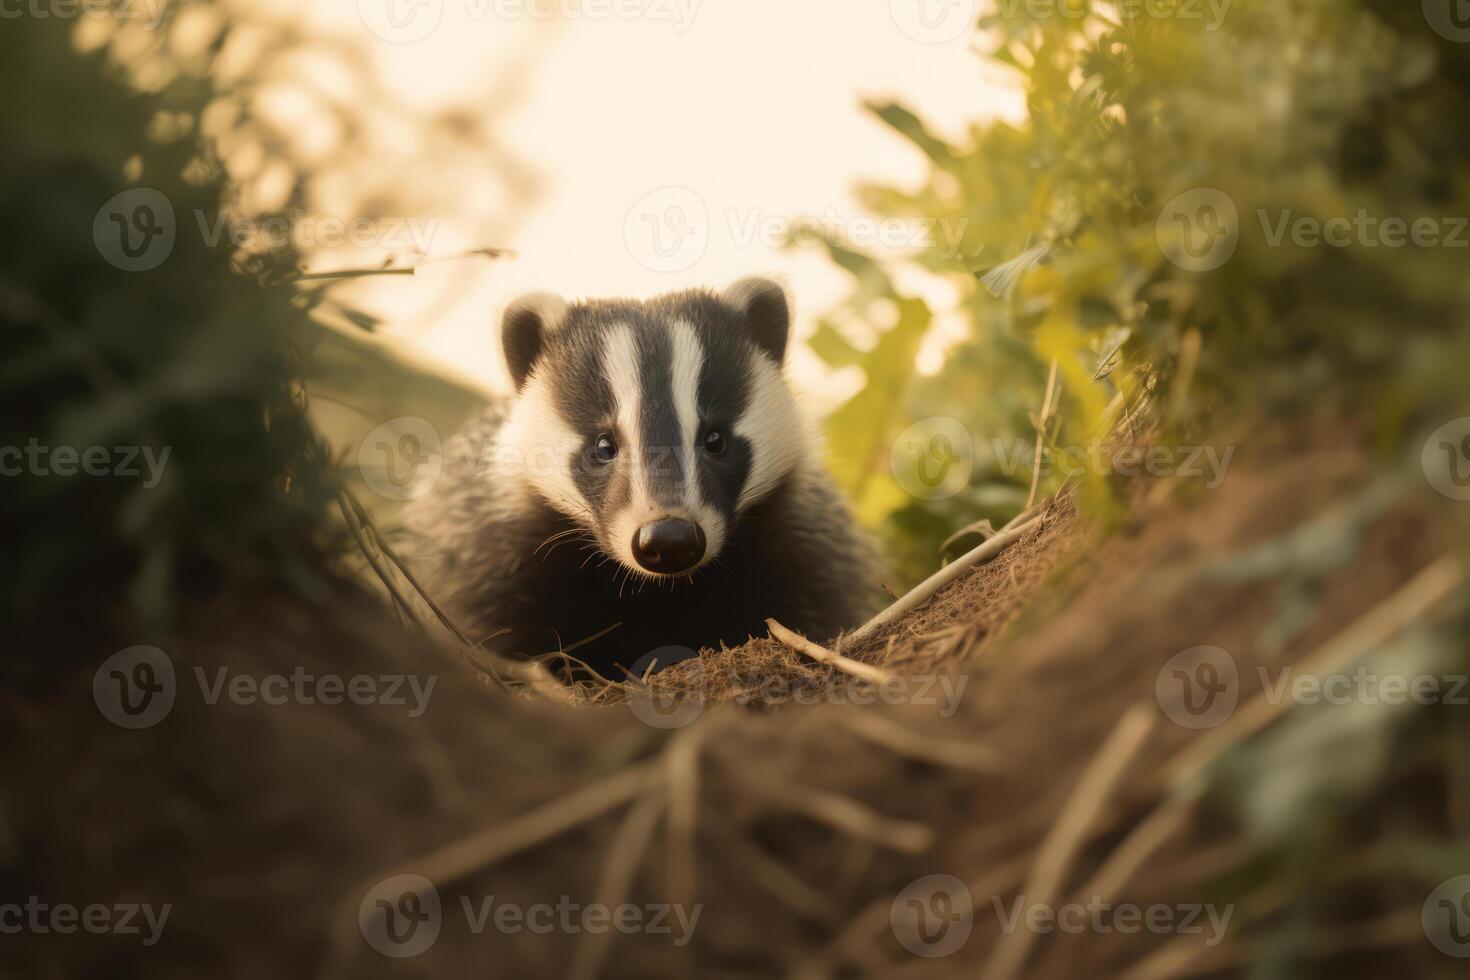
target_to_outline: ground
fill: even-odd
[[[1275,883],[1253,888],[1241,815],[1196,778],[1291,709],[1263,699],[1258,670],[1344,657],[1423,618],[1460,575],[1445,559],[1435,513],[1410,493],[1362,505],[1373,469],[1363,434],[1352,426],[1307,424],[1251,439],[1218,489],[1157,480],[1120,487],[1129,516],[1111,531],[1079,513],[1071,495],[1050,505],[1038,527],[889,630],[840,652],[903,678],[898,705],[767,638],[658,674],[660,690],[699,690],[696,723],[659,729],[626,690],[604,692],[598,709],[505,695],[448,650],[400,628],[368,597],[343,584],[336,616],[295,599],[237,591],[197,611],[167,649],[182,677],[179,703],[163,725],[122,733],[95,716],[81,672],[54,699],[17,710],[7,724],[10,838],[23,844],[28,880],[9,884],[98,899],[173,901],[167,942],[147,951],[113,937],[59,945],[36,936],[0,948],[0,962],[21,972],[44,961],[68,975],[260,975],[284,960],[321,976],[567,975],[644,977],[664,970],[718,977],[1232,975],[1256,936],[1294,908]],[[1426,975],[1445,962],[1423,941],[1414,886],[1365,863],[1312,890],[1314,927],[1341,940],[1320,967],[1360,976],[1391,965]],[[432,709],[417,717],[376,707],[204,705],[186,680],[195,668],[285,673],[300,665],[316,671],[425,674],[437,679]],[[493,894],[498,902],[702,903],[701,919],[684,946],[667,935],[476,933],[459,909]],[[1195,934],[1002,930],[1014,902],[1209,903],[1226,880],[1241,888],[1224,942]],[[357,907],[378,881],[406,871],[430,877],[442,899],[445,926],[432,948],[417,957],[389,960],[365,945],[357,929]],[[973,902],[972,931],[960,950],[923,958],[902,946],[891,915],[902,890],[931,873],[963,879]],[[1238,708],[1214,728],[1179,725],[1160,691],[1161,672],[1176,654],[1205,644],[1226,650],[1238,668]],[[1294,592],[1269,573],[1271,549],[1323,520],[1364,526],[1360,544]],[[1381,786],[1322,818],[1329,837],[1371,843],[1375,820],[1403,818]],[[1275,771],[1294,773],[1291,740],[1276,743]],[[1295,873],[1330,877],[1299,851]]]

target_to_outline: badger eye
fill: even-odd
[[[720,455],[725,451],[727,442],[725,435],[719,429],[711,429],[704,435],[703,446],[706,452],[712,455]]]
[[[604,463],[610,462],[618,455],[618,445],[611,435],[604,433],[595,438],[593,449],[594,458],[598,461]]]

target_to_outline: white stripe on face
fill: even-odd
[[[765,498],[802,460],[804,448],[811,444],[812,436],[807,430],[811,423],[799,412],[791,392],[780,370],[764,356],[752,357],[749,400],[743,414],[734,427],[735,433],[748,441],[752,449],[752,464],[736,505],[738,512]]]
[[[647,499],[648,490],[645,466],[640,462],[643,458],[642,435],[640,422],[642,383],[638,366],[638,354],[632,328],[624,326],[609,331],[604,342],[604,361],[611,390],[615,400],[615,414],[620,444],[619,451],[631,465],[629,476],[632,499],[636,502]]]
[[[498,436],[492,457],[485,461],[490,468],[487,472],[495,484],[510,489],[529,484],[545,500],[564,515],[585,518],[592,512],[572,478],[566,461],[579,451],[583,438],[565,423],[555,406],[550,384],[539,371],[532,375],[516,399],[508,420]]]
[[[679,450],[683,466],[684,484],[684,505],[693,514],[706,510],[699,489],[699,438],[700,416],[698,404],[698,386],[704,359],[704,353],[694,328],[686,322],[678,321],[671,326],[671,342],[672,354],[671,377],[672,396],[682,438],[682,445]]]
[[[652,383],[661,387],[660,382],[643,377],[643,360],[649,351],[640,349],[631,327],[618,327],[609,332],[604,343],[604,363],[616,403],[616,419],[621,439],[619,465],[628,467],[629,502],[616,514],[607,514],[607,545],[630,567],[638,568],[630,543],[640,527],[664,518],[679,518],[697,523],[705,533],[707,558],[717,555],[725,540],[725,526],[722,517],[701,498],[699,478],[700,450],[696,444],[701,423],[698,400],[699,381],[704,359],[703,348],[692,325],[679,321],[666,328],[668,363],[659,366],[658,374],[668,376],[670,404],[645,404]],[[675,427],[662,427],[666,435],[651,437],[645,429],[644,411],[674,415]],[[662,495],[655,493],[654,480],[673,481],[675,471],[682,480],[676,504],[660,503],[658,499],[669,500],[667,484]],[[680,444],[671,446],[661,445],[671,439]],[[650,473],[651,467],[660,467],[660,473]],[[660,445],[648,444],[653,437]],[[661,389],[654,397],[665,396]]]

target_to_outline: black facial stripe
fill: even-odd
[[[636,331],[640,393],[639,439],[644,458],[638,461],[644,468],[650,497],[655,503],[665,506],[676,506],[684,503],[684,463],[688,453],[674,401],[672,340],[667,328],[656,327]]]
[[[556,362],[551,366],[556,380],[551,386],[557,411],[573,431],[586,434],[602,424],[612,415],[615,407],[615,397],[603,366],[602,337],[598,334],[587,330],[569,331],[570,336],[558,337],[555,351],[550,357]]]
[[[627,506],[631,498],[631,473],[627,465],[607,467],[613,472],[607,483],[607,491],[600,503],[598,514],[607,514],[614,513]]]
[[[752,381],[750,360],[752,352],[748,345],[726,333],[705,327],[697,331],[704,355],[698,384],[697,401],[701,418],[731,428],[744,413],[749,401]]]
[[[587,438],[590,442],[575,449],[567,461],[572,482],[597,516],[604,514],[627,496],[626,478],[619,479],[618,465],[598,465],[592,458],[590,441],[612,416],[615,406],[614,393],[603,366],[601,334],[568,324],[553,340],[553,348],[544,358],[556,381],[551,387],[555,409],[571,430]]]
[[[587,446],[574,451],[567,463],[572,481],[595,515],[600,516],[621,505],[620,501],[625,501],[628,495],[627,476],[625,468],[612,463],[602,463],[596,460]]]
[[[752,386],[753,352],[734,330],[723,325],[702,320],[698,333],[704,352],[696,400],[703,425],[720,427],[725,433],[728,445],[725,453],[717,457],[699,453],[699,473],[701,494],[706,501],[721,512],[727,522],[733,520],[737,502],[750,472],[755,448],[748,441],[735,435],[734,427],[744,414],[749,404]]]
[[[699,485],[702,498],[723,516],[727,525],[733,521],[739,496],[749,475],[753,456],[753,448],[748,440],[729,434],[725,452],[718,456],[702,454],[698,464]]]

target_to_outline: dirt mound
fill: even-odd
[[[830,652],[862,664],[876,665],[896,681],[919,672],[934,673],[941,665],[962,660],[981,642],[998,636],[1042,585],[1052,570],[1074,553],[1081,534],[1074,501],[1070,496],[1045,506],[1012,543],[993,560],[975,567],[911,612],[857,640],[839,638]],[[729,702],[754,707],[773,707],[788,703],[849,703],[848,684],[874,684],[874,679],[843,672],[798,651],[789,643],[767,635],[736,647],[701,651],[701,655],[641,679],[640,684],[586,685],[583,695],[598,703],[620,704],[631,698],[654,698],[671,704],[688,699],[706,708]]]

